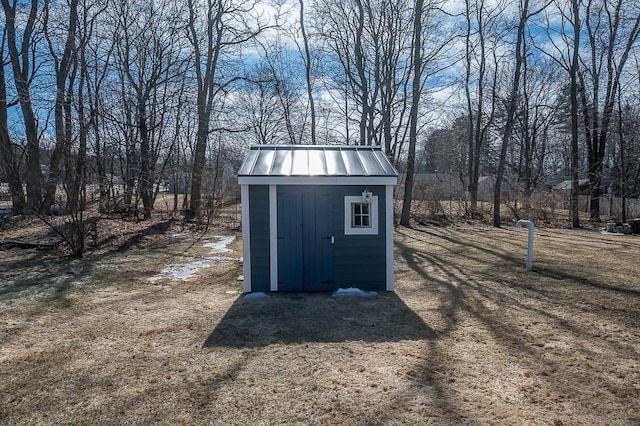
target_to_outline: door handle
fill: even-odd
[[[334,244],[335,244],[335,240],[334,236],[331,236],[331,243]]]

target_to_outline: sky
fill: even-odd
[[[299,31],[299,0],[269,0],[256,3],[255,12],[262,17],[265,23],[272,24],[278,23],[289,29],[286,35],[281,35],[278,40],[290,51],[290,58],[298,60],[297,71],[302,77],[303,67],[295,40],[301,43]],[[441,107],[431,115],[430,120],[438,120],[443,109],[452,109],[464,103],[461,82],[461,78],[464,73],[464,62],[448,61],[448,66],[443,68],[438,77],[432,79],[428,97],[429,101]],[[560,54],[550,41],[546,32],[547,28],[557,31],[550,34],[554,42],[562,50],[565,45],[558,32],[563,24],[560,13],[552,6],[553,11],[536,17],[536,23],[530,27],[531,33],[537,40],[536,46],[554,55]],[[39,78],[35,80],[32,92],[42,129],[47,120],[54,97],[53,82],[47,75],[50,70],[50,64],[45,63],[39,71]],[[442,4],[443,11],[450,16],[447,20],[451,26],[464,26],[464,20],[459,16],[465,11],[465,0],[445,0]],[[317,73],[313,74],[316,81],[314,92],[318,99],[327,103],[343,95],[339,92],[329,93],[326,85],[321,84],[328,76]],[[485,10],[500,10],[500,16],[505,16],[505,12],[516,13],[517,2],[508,0],[485,0]],[[246,47],[243,53],[246,66],[259,62],[264,54],[261,48],[251,45]],[[462,57],[465,49],[464,39],[457,38],[450,43],[445,53],[449,57]],[[15,135],[21,135],[21,117],[19,108],[15,107],[9,111],[11,126]],[[509,42],[501,42],[494,48],[504,57],[505,69],[510,65],[508,58],[513,47]],[[266,46],[276,43],[276,30],[269,30],[263,34],[261,39]],[[6,66],[9,94],[13,94],[10,67]],[[543,0],[532,0],[532,8],[539,6]],[[312,11],[314,2],[306,2],[307,11]],[[312,34],[311,41],[313,46],[315,39]],[[542,55],[539,51],[532,53]]]

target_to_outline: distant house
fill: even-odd
[[[551,186],[552,191],[569,192],[571,191],[572,183],[572,179],[563,180]],[[589,179],[579,179],[578,182],[579,192],[582,194],[588,194],[590,191],[589,183]]]
[[[252,147],[238,173],[238,182],[241,187],[244,283],[244,292],[269,291],[328,291],[351,287],[367,290],[393,290],[393,191],[399,175],[379,147],[329,146],[273,146],[263,145]]]

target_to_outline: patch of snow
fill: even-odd
[[[264,292],[251,292],[253,293],[249,293],[244,296],[244,299],[248,300],[267,299],[270,297]]]
[[[631,235],[629,234],[628,234],[620,232],[610,232],[603,228],[600,231],[601,234],[606,235],[620,236]]]
[[[220,253],[231,252],[231,250],[226,247],[235,240],[235,236],[215,236],[219,241],[212,243],[204,243],[203,247],[212,249],[212,253]]]
[[[226,263],[238,261],[236,260],[238,259],[234,258],[218,256],[214,256],[212,257],[208,257],[209,260],[210,258],[213,262],[220,263]]]
[[[234,258],[221,256],[210,256],[199,258],[185,264],[169,264],[156,275],[147,279],[148,282],[154,283],[160,280],[165,279],[181,280],[184,281],[189,279],[196,275],[200,269],[210,267],[215,263],[228,263],[238,261]],[[209,242],[204,244],[203,247],[211,249],[211,255],[222,253],[231,252],[232,250],[226,247],[235,240],[235,236],[214,236],[219,240],[216,242]],[[182,234],[174,234],[177,236]]]
[[[192,238],[190,234],[186,233],[179,233],[175,234],[172,234],[170,237],[172,241],[184,241]]]
[[[350,287],[352,288],[341,288],[334,292],[332,296],[335,297],[372,297],[378,294],[374,291],[366,291],[356,288]]]
[[[200,258],[186,264],[171,264],[165,267],[160,273],[153,277],[149,278],[146,280],[153,283],[165,278],[184,281],[193,277],[200,269],[212,266],[212,261],[208,258]]]

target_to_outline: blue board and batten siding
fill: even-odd
[[[340,186],[333,188],[335,206],[334,210],[335,242],[335,255],[334,264],[336,281],[333,290],[340,288],[353,287],[365,290],[386,290],[386,265],[385,258],[386,250],[385,237],[386,233],[385,208],[385,186],[373,186],[369,187],[359,186]],[[379,219],[377,235],[345,235],[344,210],[344,196],[359,196],[366,188],[378,197],[378,215]]]
[[[277,187],[278,291],[332,291],[339,288],[354,287],[366,290],[385,290],[386,286],[386,220],[379,220],[377,235],[345,235],[344,210],[344,196],[361,196],[362,191],[368,189],[378,196],[378,218],[385,218],[385,186],[291,186],[283,185]],[[251,279],[251,291],[270,291],[270,232],[269,187],[265,185],[253,185],[249,187]]]
[[[239,183],[241,184],[244,258],[245,292],[268,291],[329,291],[350,287],[377,291],[393,289],[393,210],[393,188],[397,181],[397,174],[378,147],[277,147],[253,147],[239,173]],[[376,222],[365,234],[351,224],[351,202],[360,202],[363,191],[371,191],[375,200],[369,205],[376,208]]]
[[[252,291],[269,291],[270,287],[269,271],[270,259],[270,238],[269,215],[269,189],[268,185],[253,185],[249,187],[249,198],[250,244],[251,274],[251,281]]]

